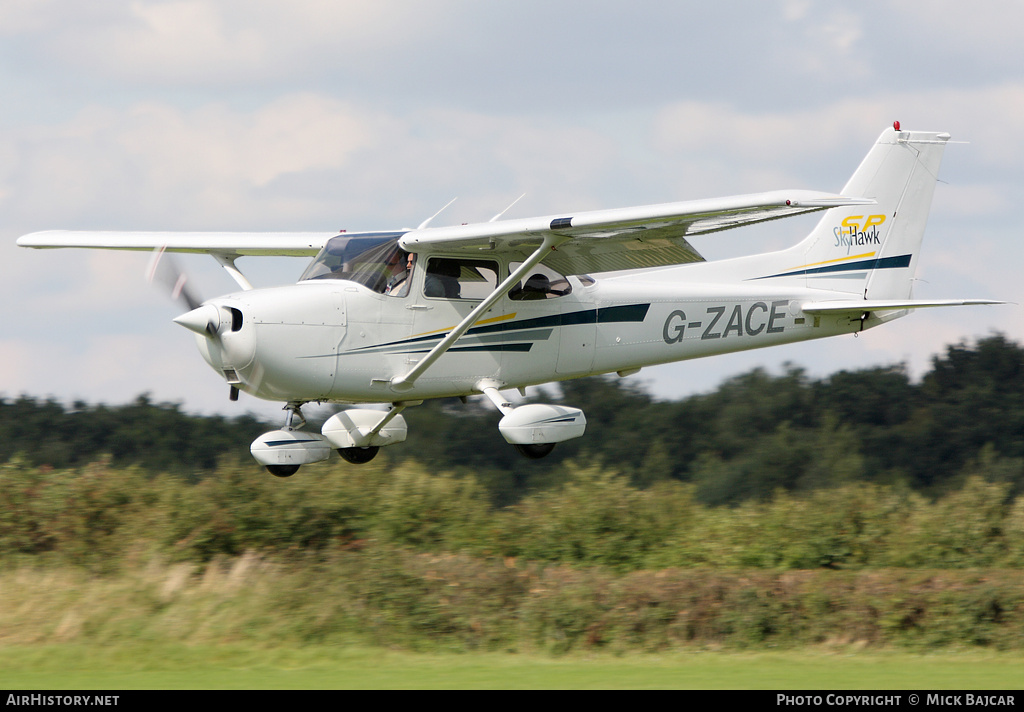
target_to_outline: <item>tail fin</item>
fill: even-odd
[[[785,276],[803,276],[808,287],[855,294],[864,299],[905,299],[911,296],[913,278],[943,151],[949,135],[945,133],[899,131],[891,127],[883,132],[842,191],[843,195],[875,199],[876,205],[835,208],[827,211],[809,236],[790,252],[800,255],[800,264],[784,271]]]

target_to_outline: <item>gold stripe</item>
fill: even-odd
[[[813,263],[787,268],[782,271],[788,271],[823,265],[850,260],[860,259],[875,256],[876,252],[871,252],[858,255],[844,257]]]
[[[477,321],[472,325],[473,327],[513,319],[517,316],[517,313],[513,313],[505,315],[490,318]],[[410,338],[414,338],[442,332],[448,332],[455,328],[458,325],[454,325],[412,335]]]

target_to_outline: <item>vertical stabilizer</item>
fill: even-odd
[[[891,127],[883,132],[842,191],[843,195],[875,199],[876,205],[835,208],[828,211],[807,238],[791,251],[800,255],[799,263],[784,271],[786,277],[802,276],[808,287],[855,294],[866,299],[903,299],[911,296],[911,287],[943,151],[949,135],[945,133],[901,131]]]

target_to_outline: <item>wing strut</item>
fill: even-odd
[[[405,374],[391,379],[391,388],[396,391],[403,392],[411,389],[418,378],[435,362],[485,313],[547,255],[556,246],[569,239],[569,237],[547,232],[543,235],[542,244],[486,298],[476,307],[426,355]]]
[[[231,256],[221,253],[214,252],[213,256],[244,291],[253,290],[253,286],[235,265],[235,261],[238,256]]]

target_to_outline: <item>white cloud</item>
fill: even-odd
[[[886,3],[886,10],[891,13],[890,22],[897,26],[906,28],[927,41],[932,41],[951,49],[975,51],[982,50],[994,58],[998,57],[1000,50],[1020,51],[1020,28],[1024,15],[1024,9],[1017,0],[986,0],[974,3],[965,3],[954,0],[918,0],[909,2]]]
[[[126,221],[146,219],[152,229],[208,220],[217,224],[226,216],[236,221],[242,215],[263,215],[275,210],[295,216],[302,208],[286,200],[268,200],[258,192],[276,180],[294,173],[345,169],[354,153],[375,145],[374,116],[357,114],[348,104],[326,97],[303,94],[281,97],[250,113],[233,111],[219,104],[188,111],[165,104],[146,103],[124,110],[90,107],[60,124],[34,127],[0,141],[0,153],[14,157],[2,178],[0,202],[16,220],[36,222],[43,215],[51,228],[71,221],[124,226]]]
[[[813,0],[783,0],[782,5],[783,16],[786,21],[791,22],[803,20],[811,9],[813,5]]]
[[[969,140],[972,160],[1000,170],[1016,169],[1024,159],[1024,135],[1016,128],[1024,111],[1024,78],[1021,82],[961,89],[926,90],[893,94],[884,89],[857,99],[842,97],[820,103],[813,107],[763,111],[722,102],[692,101],[669,103],[657,112],[653,121],[652,142],[660,151],[715,157],[722,161],[752,164],[775,164],[785,167],[832,164],[837,153],[852,151],[861,155],[867,146],[855,142],[872,139],[895,119],[906,129],[949,131],[955,140]]]
[[[81,40],[72,42],[71,48],[82,46],[86,60],[91,56],[100,60],[107,70],[156,77],[201,77],[204,72],[233,74],[266,61],[267,39],[243,20],[239,23],[229,21],[218,6],[207,2],[186,1],[154,3],[131,2],[124,22],[109,26],[106,31],[83,35]]]
[[[871,68],[870,56],[864,51],[862,40],[864,35],[862,26],[864,21],[859,13],[829,4],[813,6],[810,2],[791,2],[784,2],[783,15],[788,22],[798,25],[799,41],[787,43],[778,48],[773,62],[778,70],[784,72],[783,81],[801,81],[809,75],[828,78],[833,81],[854,77],[863,77],[869,75]]]
[[[451,2],[422,3],[405,0],[293,0],[285,4],[271,0],[111,0],[100,5],[53,1],[49,2],[8,2],[0,6],[0,19],[11,23],[2,33],[35,35],[37,45],[52,62],[129,81],[206,86],[227,81],[248,84],[297,72],[317,71],[326,59],[339,64],[361,64],[379,53],[387,53],[414,36],[429,36]]]
[[[617,146],[604,133],[579,126],[453,110],[426,110],[407,117],[355,106],[323,95],[293,93],[246,112],[215,103],[188,110],[164,103],[145,102],[123,109],[89,107],[60,123],[10,132],[0,142],[0,154],[12,157],[0,179],[0,205],[15,222],[37,229],[80,226],[132,229],[312,229],[318,220],[355,220],[370,229],[418,222],[454,195],[463,196],[456,209],[461,221],[487,219],[526,189],[532,211],[608,206],[599,199],[600,186],[615,185],[623,159]]]
[[[0,0],[0,35],[15,36],[20,34],[41,32],[53,27],[60,15],[59,0]]]
[[[300,95],[279,98],[250,114],[230,110],[221,105],[207,106],[193,112],[183,112],[167,105],[148,104],[134,108],[126,118],[124,129],[115,139],[123,149],[126,160],[151,168],[152,179],[173,184],[196,181],[197,176],[216,184],[232,183],[262,187],[284,174],[345,166],[352,153],[371,144],[373,140],[369,116],[358,117],[347,104],[321,96]]]

